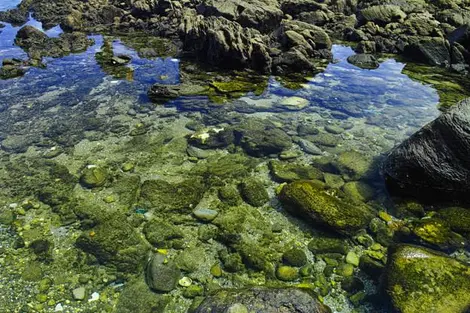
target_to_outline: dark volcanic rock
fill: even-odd
[[[327,313],[332,311],[328,307],[320,303],[314,295],[302,289],[294,288],[284,288],[280,289],[263,287],[255,287],[250,289],[232,290],[221,290],[210,296],[205,299],[194,312],[198,313],[215,312],[219,313],[238,312],[270,312],[299,313]]]
[[[401,194],[414,196],[428,201],[437,200],[447,200],[469,202],[468,194],[470,190],[470,161],[468,157],[470,153],[470,99],[466,99],[453,107],[406,140],[389,154],[383,167],[386,182],[392,192]]]
[[[426,63],[435,66],[449,66],[451,62],[451,57],[449,49],[449,43],[445,40],[441,38],[434,38],[432,37],[420,39],[416,42],[409,45],[405,48],[404,55],[412,59],[417,62]]]

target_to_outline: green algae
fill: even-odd
[[[372,209],[364,205],[353,205],[330,194],[312,181],[298,181],[285,185],[282,189],[279,197],[289,211],[294,214],[308,217],[315,223],[326,226],[342,234],[351,234],[365,227],[373,217]]]
[[[442,111],[453,105],[470,96],[470,85],[463,75],[448,73],[450,72],[443,69],[416,64],[412,63],[408,63],[402,72],[412,79],[432,85],[435,88],[439,95],[439,107]]]
[[[395,307],[402,312],[409,313],[428,311],[442,312],[444,313],[465,312],[470,304],[470,268],[466,265],[456,260],[434,251],[420,247],[407,245],[401,245],[392,250],[387,269],[388,277],[387,290],[391,297]]]

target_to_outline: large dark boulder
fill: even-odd
[[[391,192],[403,195],[414,196],[429,201],[444,200],[469,202],[470,182],[470,99],[465,99],[432,122],[428,124],[397,147],[388,155],[383,167],[386,182]]]
[[[406,56],[417,62],[424,63],[435,66],[450,66],[451,60],[450,47],[448,41],[442,38],[429,37],[425,37],[418,40],[413,40],[409,45],[405,47],[404,54]]]
[[[250,289],[232,290],[220,290],[205,299],[194,312],[199,313],[218,312],[216,313],[235,312],[271,312],[300,313],[327,313],[332,311],[327,306],[319,302],[315,296],[309,292],[305,290],[297,288],[277,288],[255,287]]]

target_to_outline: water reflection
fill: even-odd
[[[22,49],[14,45],[15,38],[18,32],[23,26],[28,25],[32,26],[40,30],[45,32],[49,37],[58,37],[63,31],[59,26],[46,30],[42,27],[42,23],[36,20],[30,15],[28,21],[25,25],[19,26],[14,26],[10,24],[6,23],[4,28],[0,29],[0,62],[6,58],[17,58],[26,59],[27,55]]]
[[[15,8],[19,3],[20,5],[21,0],[0,0],[0,11],[4,11]]]

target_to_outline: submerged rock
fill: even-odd
[[[258,312],[274,312],[297,313],[328,313],[332,311],[325,305],[319,302],[314,295],[304,289],[294,288],[282,288],[254,287],[250,289],[230,290],[220,290],[210,296],[206,297],[194,312],[195,313],[218,312],[218,313],[245,312],[257,311]]]
[[[148,248],[141,237],[127,221],[125,217],[120,215],[114,215],[109,217],[99,224],[91,231],[82,234],[76,241],[76,246],[86,252],[95,256],[98,261],[102,264],[114,265],[119,270],[125,272],[138,272],[142,269],[144,260],[147,254]]]
[[[383,166],[386,183],[392,193],[418,197],[425,201],[444,201],[448,200],[465,202],[469,202],[470,182],[468,178],[470,174],[470,165],[468,158],[470,151],[470,99],[466,99],[453,107],[406,140],[389,154]]]
[[[146,281],[150,288],[158,292],[168,292],[176,288],[179,278],[180,280],[181,273],[175,263],[167,260],[167,256],[159,253],[157,253],[152,255],[147,265],[146,272]]]
[[[289,212],[309,218],[314,223],[326,226],[340,233],[350,235],[361,229],[365,228],[373,217],[372,210],[367,206],[363,204],[351,204],[344,200],[338,198],[324,190],[323,187],[313,181],[297,181],[284,186],[279,196],[281,201]]]
[[[263,184],[260,180],[253,178],[248,178],[243,181],[240,185],[240,189],[242,197],[247,203],[255,207],[259,207],[262,206],[269,201],[269,196]]]
[[[458,313],[466,313],[470,305],[470,266],[432,250],[410,245],[399,245],[391,251],[387,268],[387,290],[397,311],[411,313],[429,312]]]

